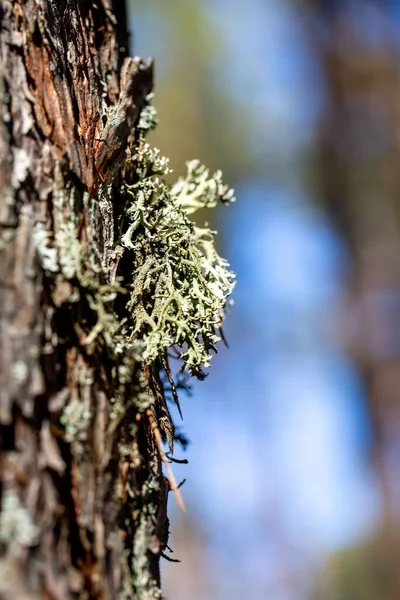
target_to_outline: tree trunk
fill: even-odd
[[[130,281],[121,259],[126,259],[115,241],[121,227],[126,203],[120,192],[120,181],[133,182],[136,176],[134,149],[140,138],[136,124],[152,85],[152,64],[128,57],[128,38],[123,2],[72,0],[1,0],[0,124],[1,324],[1,454],[0,593],[3,600],[22,598],[160,598],[158,559],[167,542],[166,499],[168,490],[147,410],[155,404],[150,368],[142,365],[136,345],[123,345],[121,323],[126,317],[123,286]]]
[[[145,133],[155,125],[155,110],[151,107],[152,63],[127,57],[128,39],[123,2],[107,0],[0,0],[1,19],[0,100],[0,250],[1,392],[0,415],[0,595],[2,599],[131,598],[161,598],[159,562],[168,540],[167,500],[170,489],[183,505],[161,443],[167,442],[172,455],[175,439],[184,445],[186,440],[175,432],[167,403],[178,402],[177,389],[186,387],[185,373],[203,378],[202,367],[208,367],[234,277],[215,250],[212,230],[194,225],[187,216],[199,209],[233,201],[233,192],[222,184],[220,171],[212,175],[196,161],[188,162],[188,176],[170,187],[165,182],[169,162],[145,142]],[[170,366],[171,357],[178,358],[182,373],[173,378]]]
[[[217,342],[226,301],[234,286],[233,275],[215,250],[212,230],[194,225],[187,216],[199,209],[233,201],[233,192],[222,184],[220,171],[212,175],[196,161],[188,162],[188,176],[170,187],[165,182],[169,162],[145,142],[145,133],[155,125],[155,112],[151,106],[152,64],[127,56],[128,40],[123,2],[72,0],[0,0],[1,19],[0,102],[0,226],[1,360],[0,447],[0,594],[2,599],[135,598],[142,600],[161,597],[159,561],[168,541],[167,497],[170,489],[183,504],[161,443],[167,442],[172,455],[175,439],[185,445],[185,438],[176,434],[167,403],[175,401],[180,411],[177,389],[186,387],[185,372],[201,378]],[[170,366],[171,357],[178,358],[182,373],[174,379]]]

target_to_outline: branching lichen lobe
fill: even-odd
[[[0,541],[0,593],[6,600],[22,593],[32,598],[44,595],[56,598],[160,598],[159,559],[168,542],[167,500],[169,488],[150,421],[155,422],[173,452],[173,440],[184,441],[175,431],[167,403],[179,402],[176,389],[182,387],[182,373],[175,384],[168,356],[173,348],[183,370],[201,378],[218,341],[218,332],[235,279],[227,263],[215,252],[213,231],[197,226],[188,218],[196,209],[233,201],[232,191],[222,184],[220,172],[211,176],[196,160],[188,164],[188,176],[169,187],[164,180],[169,162],[146,143],[145,135],[157,122],[151,102],[152,64],[129,56],[121,48],[126,32],[113,16],[108,2],[94,4],[76,0],[66,3],[1,0],[0,122],[4,135],[0,141],[0,184],[2,193],[0,242],[1,274],[1,446],[0,499],[3,505]],[[15,536],[12,555],[7,533],[19,526],[9,519],[10,498],[35,535]]]
[[[123,247],[133,250],[134,261],[133,288],[128,304],[135,324],[133,335],[140,334],[145,341],[144,360],[150,363],[160,356],[164,356],[167,349],[176,346],[184,365],[192,374],[201,376],[201,368],[210,366],[211,352],[216,350],[215,346],[219,339],[217,331],[221,325],[226,303],[234,285],[234,275],[228,268],[228,263],[217,254],[214,244],[214,232],[207,227],[196,227],[187,217],[199,208],[215,206],[218,201],[228,203],[233,200],[233,192],[222,184],[220,172],[209,177],[209,172],[195,160],[188,163],[188,175],[169,188],[161,178],[169,172],[168,162],[146,144],[138,152],[138,167],[139,181],[132,186],[125,185],[125,191],[131,197],[127,209],[128,228],[122,238]]]

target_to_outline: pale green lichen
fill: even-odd
[[[146,144],[139,153],[139,182],[124,188],[131,204],[127,210],[128,226],[122,238],[122,243],[125,248],[133,250],[134,260],[133,286],[128,304],[134,326],[131,338],[142,337],[145,343],[144,361],[150,363],[172,346],[177,347],[184,366],[193,374],[200,375],[202,367],[210,366],[211,351],[216,351],[216,344],[220,339],[218,332],[222,322],[225,306],[234,286],[234,274],[230,271],[228,262],[219,256],[214,245],[215,232],[207,227],[201,228],[194,225],[187,216],[202,208],[214,207],[218,203],[229,203],[234,200],[233,191],[223,184],[220,171],[210,176],[209,171],[197,161],[188,162],[188,175],[170,188],[161,177],[170,172],[167,160],[160,157],[159,151],[150,149]]]
[[[60,417],[61,424],[65,426],[65,440],[72,442],[78,441],[79,442],[85,441],[89,421],[91,417],[89,409],[82,401],[79,397],[74,397],[66,406],[63,411],[61,418]]]
[[[172,196],[176,198],[178,205],[182,207],[185,213],[189,215],[194,213],[201,208],[214,208],[221,202],[227,204],[234,202],[234,191],[222,182],[222,173],[219,169],[211,177],[209,170],[197,160],[193,160],[187,163],[187,174],[185,178],[180,178],[176,184],[172,186],[171,192]]]
[[[38,530],[36,526],[33,522],[29,513],[22,505],[17,495],[12,490],[7,490],[3,492],[0,515],[0,543],[12,543],[19,546],[26,547],[34,545],[37,541]]]
[[[151,103],[154,96],[154,92],[148,94],[145,100],[144,105],[141,111],[140,117],[137,125],[137,129],[141,138],[144,139],[147,132],[155,128],[158,123],[157,112],[155,108]]]
[[[152,519],[153,523],[149,523],[147,512],[148,506],[144,506],[139,517],[139,523],[135,533],[132,561],[132,571],[137,575],[135,578],[135,590],[138,598],[143,600],[161,598],[161,593],[154,580],[152,582],[148,564],[147,553],[149,549],[150,537],[155,525],[156,517],[154,514]]]
[[[16,361],[12,366],[12,370],[11,368],[12,375],[14,382],[18,385],[23,385],[27,380],[29,372],[28,367],[25,362],[20,361]]]
[[[57,254],[57,249],[52,245],[49,233],[41,222],[35,224],[33,231],[33,236],[40,263],[43,269],[51,273],[57,273],[59,269]]]
[[[75,191],[73,187],[65,189],[61,166],[57,163],[54,176],[56,185],[53,197],[53,213],[55,232],[50,232],[43,223],[37,222],[33,229],[33,235],[39,259],[43,269],[54,274],[60,274],[65,280],[71,280],[79,274],[82,268],[85,248],[85,244],[79,241],[78,231],[79,223],[79,217],[74,209],[74,199]]]

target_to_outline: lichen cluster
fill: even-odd
[[[38,528],[32,521],[31,517],[27,509],[22,505],[18,496],[11,491],[7,490],[3,494],[0,516],[0,545],[9,542],[16,546],[28,547],[36,544],[38,533]]]
[[[129,198],[127,213],[128,226],[121,240],[124,247],[133,251],[134,262],[133,283],[128,304],[134,325],[131,338],[139,336],[144,342],[143,361],[150,363],[172,346],[177,348],[184,367],[195,375],[201,376],[202,367],[210,367],[211,351],[216,351],[216,344],[219,340],[218,331],[221,325],[227,300],[234,286],[234,274],[230,271],[228,262],[219,256],[214,245],[214,232],[208,227],[198,227],[187,217],[199,209],[215,207],[219,202],[227,204],[234,200],[233,191],[222,183],[221,171],[211,175],[209,171],[196,160],[187,163],[187,175],[170,188],[162,178],[170,172],[167,158],[161,157],[159,151],[151,149],[148,144],[143,144],[138,154],[138,183],[123,186]]]

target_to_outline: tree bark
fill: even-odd
[[[215,250],[213,230],[193,224],[189,218],[196,210],[234,201],[233,191],[223,184],[220,170],[212,175],[196,160],[189,162],[187,176],[170,187],[166,182],[169,161],[145,142],[146,133],[157,123],[151,104],[152,63],[127,56],[128,38],[122,1],[102,0],[96,3],[80,0],[0,0],[1,21],[0,36],[0,324],[1,401],[0,406],[0,599],[135,598],[142,600],[161,598],[159,562],[168,541],[167,497],[170,489],[184,506],[162,445],[167,442],[172,454],[174,442],[187,443],[175,430],[167,403],[175,402],[180,412],[177,390],[187,386],[186,374],[202,378],[216,348],[227,299],[234,287],[234,275]],[[178,358],[181,374],[173,378],[169,359]]]
[[[152,86],[152,63],[128,57],[128,39],[123,2],[72,0],[1,0],[0,123],[0,170],[1,402],[0,409],[1,449],[0,594],[2,599],[129,598],[160,598],[159,556],[167,542],[166,501],[169,489],[162,472],[160,454],[151,431],[150,405],[157,420],[157,368],[141,365],[135,345],[120,347],[119,328],[126,318],[123,283],[129,285],[132,277],[125,265],[127,261],[116,242],[126,206],[118,184],[136,181],[135,148],[138,142],[137,122]]]

